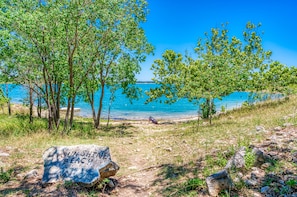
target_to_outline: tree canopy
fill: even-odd
[[[257,25],[248,22],[243,33],[243,38],[241,39],[234,36],[230,37],[228,32],[227,25],[223,24],[220,28],[212,28],[210,33],[205,33],[205,38],[198,39],[197,47],[195,48],[196,58],[191,57],[187,55],[177,54],[171,50],[166,50],[161,59],[156,60],[152,66],[154,76],[153,81],[160,86],[147,92],[149,96],[148,102],[155,100],[167,103],[172,103],[182,98],[186,98],[191,102],[193,102],[200,106],[201,102],[205,102],[209,111],[208,115],[211,116],[212,105],[215,98],[219,99],[236,91],[249,91],[269,89],[276,90],[276,87],[284,87],[286,82],[277,78],[280,77],[285,78],[291,71],[277,62],[272,62],[270,59],[272,52],[264,50],[262,43],[262,35],[259,31],[261,24]],[[263,80],[268,84],[264,85]],[[256,87],[261,84],[261,88]]]
[[[102,88],[97,116],[93,118],[96,129],[99,125],[102,106],[102,100],[104,96],[104,88],[111,81],[116,81],[124,87],[136,81],[135,76],[140,70],[139,63],[145,60],[146,54],[152,52],[153,48],[147,41],[144,31],[141,27],[141,23],[145,22],[147,13],[147,2],[143,0],[107,0],[91,1],[87,0],[77,1],[60,0],[60,1],[51,0],[37,1],[33,0],[23,1],[13,0],[9,1],[1,1],[0,20],[1,51],[5,48],[3,61],[8,69],[2,70],[1,74],[13,73],[15,83],[26,84],[43,98],[49,111],[49,129],[58,128],[60,123],[60,109],[61,103],[66,97],[67,110],[65,120],[65,130],[72,125],[75,101],[79,95],[84,96],[89,95]],[[131,94],[127,87],[124,93]]]

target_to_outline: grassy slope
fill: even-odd
[[[197,122],[193,121],[178,123],[164,122],[158,125],[153,125],[149,124],[145,121],[112,122],[112,128],[96,131],[95,135],[88,120],[80,119],[76,122],[76,126],[69,136],[62,137],[58,134],[50,134],[45,130],[41,130],[40,127],[45,127],[46,123],[41,120],[36,120],[33,126],[29,126],[23,116],[15,116],[9,117],[5,115],[0,115],[0,151],[9,153],[10,157],[4,158],[0,158],[0,164],[5,170],[17,166],[21,166],[25,169],[42,168],[43,163],[42,158],[42,154],[44,150],[52,146],[60,145],[93,144],[101,145],[110,147],[113,160],[119,164],[121,168],[116,177],[122,177],[140,170],[147,169],[153,167],[159,167],[160,171],[158,177],[159,184],[164,186],[160,192],[163,195],[169,195],[180,189],[176,185],[189,179],[195,177],[203,179],[207,176],[222,168],[226,163],[228,154],[233,152],[241,145],[255,144],[261,142],[270,133],[257,132],[256,127],[261,126],[268,130],[270,130],[287,122],[295,124],[297,123],[296,117],[285,120],[284,117],[297,112],[297,102],[296,97],[290,97],[290,99],[279,103],[272,103],[247,109],[243,109],[230,112],[214,119],[212,126],[205,122],[197,128]]]

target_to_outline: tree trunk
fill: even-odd
[[[70,109],[71,105],[70,107],[71,103],[71,99],[72,98],[68,97],[67,105],[66,116],[65,114],[64,124],[64,128],[62,132],[62,134],[63,136],[68,129],[69,127],[69,117]]]
[[[33,122],[33,90],[30,84],[29,87],[29,123],[32,124]]]
[[[7,103],[8,109],[8,113],[10,117],[12,113],[11,109],[11,105],[10,100],[9,98]]]
[[[100,100],[99,103],[99,107],[97,115],[97,118],[95,126],[96,129],[99,129],[101,116],[103,102],[104,94],[104,83],[102,83],[101,90]]]
[[[61,83],[57,85],[57,89],[56,94],[57,95],[56,102],[56,114],[55,112],[56,120],[56,127],[59,128],[60,120],[61,120],[60,117],[60,105],[61,89]]]
[[[73,95],[72,101],[71,104],[71,108],[70,123],[70,130],[72,128],[73,124],[74,115],[74,111],[75,101],[76,95]]]
[[[52,110],[52,106],[53,105],[49,104],[48,111],[48,127],[49,133],[52,131],[53,127],[53,123]]]
[[[92,91],[90,101],[92,112],[92,114],[94,125],[96,125],[96,114],[94,104],[94,94]]]
[[[12,112],[11,111],[11,105],[9,97],[9,84],[6,84],[6,91],[5,89],[6,93],[5,93],[8,100],[7,102],[8,112],[8,113],[10,117]]]
[[[109,126],[110,118],[111,104],[109,104],[108,111],[108,115],[107,124],[107,128]]]
[[[209,117],[209,122],[211,126],[212,123],[212,106],[213,108],[212,103],[212,99],[208,99],[208,104],[209,112],[208,116],[209,115],[208,119]]]
[[[38,118],[41,118],[41,99],[40,95],[38,95],[37,102],[37,112]]]
[[[110,115],[112,103],[114,99],[114,95],[115,93],[116,92],[112,91],[109,102],[108,112],[107,127],[109,126],[110,119]]]

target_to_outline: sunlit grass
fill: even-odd
[[[291,96],[289,100],[284,100],[280,102],[271,102],[247,108],[239,109],[231,111],[214,118],[212,126],[207,121],[201,122],[197,129],[197,121],[180,122],[167,124],[166,122],[156,125],[148,124],[147,121],[126,121],[118,122],[112,121],[109,127],[104,126],[99,130],[93,130],[92,119],[76,118],[74,127],[67,135],[61,136],[61,131],[48,132],[45,119],[39,119],[35,118],[33,125],[29,124],[27,115],[14,115],[10,117],[4,114],[0,114],[0,150],[9,152],[11,156],[5,159],[5,169],[15,166],[21,165],[29,169],[43,165],[42,155],[45,150],[52,146],[60,146],[83,144],[94,144],[102,146],[109,146],[113,160],[118,163],[121,168],[116,176],[125,176],[131,173],[152,167],[156,167],[160,168],[160,179],[166,186],[163,192],[168,195],[171,192],[178,194],[182,191],[183,194],[192,195],[191,191],[184,191],[193,180],[202,180],[209,175],[223,168],[228,160],[240,146],[247,146],[262,142],[276,126],[283,126],[284,123],[296,124],[297,101],[296,97]],[[259,126],[267,131],[256,131]],[[132,166],[142,166],[136,169]],[[199,187],[204,187],[199,181]]]

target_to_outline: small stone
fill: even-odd
[[[265,170],[266,169],[270,167],[271,167],[271,163],[267,163],[269,162],[265,163],[261,165],[261,169]]]
[[[270,188],[269,186],[266,186],[261,188],[261,192],[262,194],[267,192]]]
[[[138,168],[135,166],[131,166],[127,168],[130,170],[136,170]]]
[[[38,172],[35,168],[34,170],[32,170],[26,174],[24,178],[25,180],[28,179],[34,178],[38,176]]]
[[[263,196],[259,193],[258,192],[254,192],[252,196],[255,197],[261,197]]]
[[[256,174],[252,172],[251,174],[251,178],[252,180],[256,180],[258,178]]]
[[[249,180],[245,180],[245,184],[248,186],[254,186],[258,185],[258,181],[253,179],[247,179]]]
[[[266,129],[262,126],[256,126],[256,131],[261,132],[259,131],[264,132],[265,130]]]
[[[279,127],[275,127],[274,130],[275,131],[281,131],[282,129],[282,127],[278,126]]]
[[[170,147],[164,149],[167,151],[170,152],[172,151],[172,148]]]
[[[283,180],[279,180],[279,182],[281,185],[285,185],[285,182]]]
[[[6,157],[11,156],[7,153],[4,153],[0,152],[0,157]]]
[[[284,172],[285,175],[293,175],[294,173],[294,172],[288,169],[287,168]]]
[[[109,180],[108,184],[107,185],[111,188],[115,188],[115,185],[112,180]]]
[[[241,178],[244,176],[242,172],[238,172],[237,175],[240,179]]]
[[[290,127],[294,125],[291,123],[284,123],[283,126],[286,127]]]

